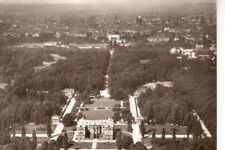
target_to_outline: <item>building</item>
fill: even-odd
[[[78,48],[78,49],[82,49],[86,50],[91,49],[107,49],[108,45],[107,43],[94,43],[96,44],[92,43],[85,43],[83,44],[71,44],[69,45],[74,46]]]
[[[152,44],[157,43],[163,43],[164,42],[165,43],[170,41],[170,37],[165,35],[166,34],[156,34],[156,35],[148,37],[147,41],[150,43],[154,43]]]
[[[52,124],[59,124],[60,123],[60,119],[58,115],[55,115],[51,117],[51,120]]]
[[[181,54],[186,57],[188,58],[186,59],[196,59],[197,58],[196,53],[197,52],[193,49],[182,49]]]
[[[197,54],[196,50],[195,50],[191,48],[187,49],[181,47],[179,48],[172,48],[170,51],[171,54],[177,54],[177,59],[182,59],[180,58],[184,57],[188,59],[196,59],[197,58]]]
[[[91,120],[82,118],[82,119],[79,120],[77,124],[77,136],[76,140],[81,140],[90,139],[99,138],[107,140],[113,140],[113,127],[114,123],[113,120],[109,119],[105,120]]]
[[[0,89],[5,89],[8,84],[4,83],[0,83]]]
[[[59,44],[56,42],[45,42],[44,45],[46,47],[55,47]]]
[[[142,17],[141,16],[137,16],[136,21],[136,25],[140,26],[143,25],[144,21]]]
[[[120,40],[121,39],[119,34],[111,34],[107,36],[108,40],[108,42],[113,43],[118,43]]]

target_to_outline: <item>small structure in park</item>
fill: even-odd
[[[112,119],[102,120],[90,120],[82,118],[82,119],[79,120],[77,124],[77,131],[78,133],[76,138],[77,140],[92,139],[99,138],[107,140],[113,140],[113,127],[114,123]]]
[[[51,117],[51,120],[52,124],[59,124],[60,123],[60,119],[58,115],[55,115]]]
[[[119,34],[112,34],[108,35],[108,42],[115,43],[113,42],[118,43],[116,42],[120,41],[121,38]]]

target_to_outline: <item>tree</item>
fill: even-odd
[[[173,140],[176,140],[176,129],[174,127],[172,130],[172,136]]]
[[[165,128],[163,126],[162,133],[162,139],[165,139],[165,135],[166,133],[165,132]]]
[[[142,136],[143,139],[146,131],[144,123],[144,121],[142,121],[140,127],[141,132]]]
[[[6,144],[11,142],[10,137],[10,133],[8,129],[5,131],[5,142]]]
[[[193,122],[193,138],[195,139],[203,137],[202,136],[202,128],[199,121],[198,121],[196,117],[195,120]]]
[[[26,130],[24,125],[22,125],[22,129],[21,134],[23,139],[27,138],[26,137]]]
[[[138,142],[135,144],[131,144],[128,149],[129,150],[147,150],[147,149],[142,142]]]
[[[132,136],[126,133],[123,133],[120,131],[117,132],[116,141],[117,149],[119,150],[124,149],[128,149],[128,148],[133,142]]]
[[[25,144],[25,150],[34,150],[33,143],[28,139],[26,139]]]
[[[178,124],[178,111],[176,107],[173,107],[172,110],[172,118],[173,124]]]
[[[49,142],[46,141],[42,142],[40,146],[37,147],[37,150],[48,150],[48,143]]]
[[[154,112],[153,108],[152,103],[151,101],[147,101],[144,107],[144,113],[148,122],[150,121],[152,121],[150,122],[154,124],[154,119],[155,115],[154,117]]]
[[[32,135],[32,140],[33,148],[36,149],[37,145],[37,140],[36,131],[34,129]]]
[[[156,134],[155,132],[157,131],[153,130],[152,133],[152,139],[155,139],[156,137],[155,133]]]
[[[82,113],[78,113],[77,118],[76,116],[77,120],[79,120],[84,117],[85,118],[84,114]]]
[[[123,134],[122,135],[122,148],[124,149],[128,149],[128,148],[133,142],[132,136],[127,135]]]
[[[12,130],[13,134],[13,136],[14,138],[16,134],[15,127],[15,123],[13,123],[13,130],[12,128],[13,132]]]
[[[74,124],[74,118],[71,113],[69,113],[65,115],[62,121],[62,123],[63,123],[65,127],[73,126]]]
[[[48,150],[60,150],[60,148],[55,140],[50,140],[48,144]]]
[[[66,132],[66,130],[63,137],[63,146],[64,150],[67,150],[69,146],[68,140],[68,136]]]
[[[127,128],[127,132],[128,132],[132,133],[132,129],[133,131],[131,123],[129,122],[128,121]]]
[[[187,135],[187,139],[189,139],[190,131],[191,131],[189,126],[188,125],[186,131]]]
[[[117,150],[122,150],[122,135],[121,131],[118,131],[117,133],[116,140]]]
[[[46,126],[47,131],[47,135],[50,139],[52,132],[51,123],[50,119],[47,124],[47,128]]]
[[[85,138],[90,138],[90,132],[87,126],[85,126]]]
[[[117,112],[114,112],[113,118],[114,122],[115,123],[120,120],[121,120],[120,112],[119,111],[115,111]]]
[[[63,149],[63,137],[62,132],[58,137],[56,141],[61,149],[62,147]]]
[[[2,132],[4,131],[0,132],[0,145],[4,145],[10,142],[10,136],[8,132],[7,134],[7,131]]]

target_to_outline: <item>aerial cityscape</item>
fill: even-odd
[[[57,0],[14,0],[10,1],[0,0],[0,150],[111,150],[217,150],[217,24],[216,1],[212,0],[170,0],[166,1],[160,0],[107,0],[67,0],[63,1]]]

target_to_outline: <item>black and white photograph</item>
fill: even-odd
[[[225,106],[223,100],[223,82],[218,81],[218,76],[225,78],[218,70],[225,70],[224,55],[220,54],[225,46],[225,36],[224,10],[225,2],[220,0],[69,0],[0,0],[0,150],[218,150],[225,150],[222,139],[225,134],[223,124],[225,112],[221,112]]]

